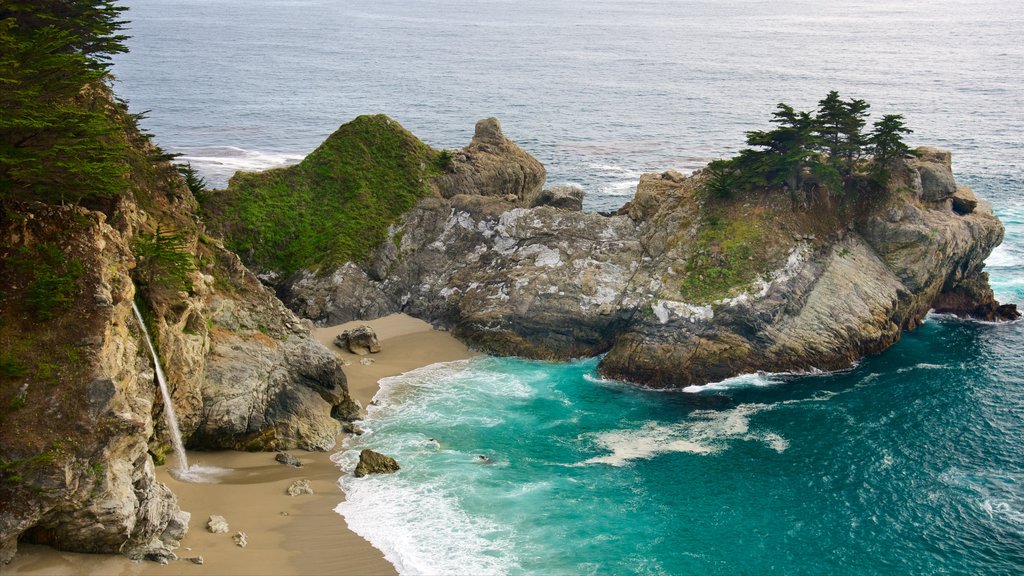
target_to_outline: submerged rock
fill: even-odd
[[[363,449],[360,454],[359,461],[354,471],[355,477],[360,478],[370,474],[387,474],[396,472],[401,469],[396,460],[390,457],[368,449]]]
[[[234,541],[238,547],[244,548],[248,545],[247,534],[240,531],[233,536]]]

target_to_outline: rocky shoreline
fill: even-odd
[[[641,177],[636,197],[614,215],[590,214],[573,207],[537,205],[537,198],[553,198],[558,191],[541,192],[543,173],[534,169],[531,189],[510,185],[488,165],[475,167],[473,151],[483,146],[514,151],[506,158],[514,174],[528,173],[532,167],[491,118],[478,123],[475,140],[455,158],[460,179],[443,179],[441,195],[423,200],[395,226],[367,263],[350,262],[330,272],[302,271],[276,288],[288,307],[317,322],[336,322],[401,311],[450,329],[459,338],[488,353],[557,360],[607,353],[599,368],[604,375],[651,387],[680,388],[756,371],[840,370],[864,355],[878,353],[898,341],[901,331],[914,329],[930,309],[990,320],[1018,318],[1015,306],[995,303],[983,270],[984,260],[1002,240],[1003,228],[987,203],[953,180],[950,153],[923,147],[898,165],[887,188],[859,201],[817,189],[798,202],[779,192],[714,204],[700,195],[701,172],[689,177],[671,171]],[[740,277],[730,287],[708,295],[704,275],[713,272]],[[462,188],[450,188],[453,181],[474,183]]]
[[[7,365],[2,463],[4,509],[0,517],[0,562],[10,561],[19,542],[169,561],[189,519],[154,470],[169,450],[163,412],[130,308],[138,300],[157,343],[187,447],[208,450],[330,450],[344,422],[359,417],[341,361],[316,339],[311,323],[332,324],[402,312],[449,331],[464,343],[487,353],[554,360],[603,355],[601,374],[650,387],[677,389],[756,371],[790,372],[843,369],[862,356],[882,351],[918,325],[930,309],[993,321],[1018,318],[1015,306],[996,303],[982,268],[1004,233],[989,204],[953,179],[950,153],[924,147],[898,163],[886,188],[832,191],[815,184],[797,194],[774,190],[714,201],[702,192],[703,172],[687,176],[672,171],[642,176],[635,197],[615,214],[583,213],[579,189],[544,189],[544,167],[503,135],[497,119],[480,120],[472,143],[456,152],[434,152],[387,118],[362,119],[376,141],[392,139],[425,159],[406,179],[420,196],[408,211],[376,219],[383,242],[346,248],[365,257],[285,274],[269,261],[246,262],[274,287],[276,295],[228,247],[240,230],[225,219],[246,197],[222,191],[203,198],[203,210],[167,161],[152,163],[151,144],[139,143],[134,196],[94,209],[13,202],[4,204],[0,222],[5,278],[14,291],[3,303],[5,342],[21,338]],[[179,290],[150,286],[136,294],[139,239],[165,226],[179,230],[197,265]],[[16,261],[36,245],[56,246],[76,287],[61,315],[34,321],[25,306],[39,277]],[[40,363],[31,343],[54,354],[54,368],[20,371],[21,364]],[[344,138],[367,138],[350,128],[331,138],[334,151],[359,148]],[[246,229],[246,243],[265,241]],[[247,187],[260,186],[260,178],[242,179]],[[327,180],[314,194],[332,194]],[[72,428],[55,425],[60,419],[77,423]],[[288,168],[273,176],[286,182]],[[338,236],[338,242],[369,241]]]

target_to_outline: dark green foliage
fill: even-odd
[[[830,163],[843,177],[851,175],[857,162],[862,155],[866,144],[866,137],[863,132],[869,107],[866,101],[858,99],[842,100],[837,91],[831,91],[819,104],[818,112],[815,118],[815,129],[820,141],[819,149],[828,155]]]
[[[188,161],[187,163],[177,165],[178,170],[185,180],[187,186],[195,198],[200,199],[204,198],[208,190],[206,180],[196,172]]]
[[[111,54],[127,51],[122,42],[126,37],[115,33],[125,24],[118,18],[124,9],[111,2],[92,0],[5,0],[0,6],[0,111],[0,199],[11,198],[57,202],[116,196],[125,191],[126,183],[122,148],[113,137],[115,126],[103,109],[94,109],[87,104],[91,99],[81,97],[83,89],[104,79]]]
[[[739,163],[742,173],[754,172],[769,186],[784,184],[790,191],[796,191],[802,185],[802,170],[804,166],[819,160],[819,156],[815,149],[819,143],[814,131],[816,125],[813,117],[808,112],[799,112],[781,102],[771,120],[780,126],[768,132],[754,131],[747,133],[747,144],[761,149],[757,150],[746,149],[740,152]]]
[[[705,169],[706,179],[704,185],[704,190],[713,197],[726,199],[732,197],[735,192],[743,188],[745,184],[743,176],[737,162],[729,160],[720,160],[711,161]]]
[[[259,173],[238,173],[232,179],[227,190],[210,194],[202,205],[208,223],[224,235],[227,245],[249,264],[259,269],[289,274],[300,269],[320,269],[366,258],[372,249],[385,239],[388,227],[422,198],[430,193],[429,180],[440,173],[439,154],[385,115],[359,117],[341,127],[298,165]]]
[[[0,354],[0,378],[19,378],[27,374],[27,371],[22,363],[14,354],[6,351]]]
[[[864,156],[872,155],[871,173],[883,184],[887,177],[878,177],[893,159],[901,157],[909,150],[902,140],[902,134],[911,133],[902,123],[902,115],[888,115],[874,124],[874,132],[865,135],[863,131],[870,106],[866,101],[857,99],[843,100],[837,91],[831,91],[820,103],[816,114],[798,111],[783,103],[779,104],[771,121],[779,126],[771,131],[752,131],[747,133],[747,148],[731,159],[712,161],[705,171],[704,190],[710,197],[727,198],[739,192],[783,186],[796,196],[811,175],[811,184],[823,184],[835,193],[843,193],[847,179],[858,177]]]
[[[12,263],[18,268],[21,273],[31,278],[27,288],[25,300],[38,320],[44,321],[52,319],[56,312],[69,309],[78,290],[78,281],[83,272],[83,265],[76,259],[70,258],[57,246],[46,241],[35,245],[22,247],[12,259]]]
[[[909,147],[902,141],[902,135],[913,133],[910,129],[905,126],[902,115],[886,115],[874,123],[874,130],[869,140],[874,159],[872,175],[880,184],[885,184],[888,180],[889,165],[896,159],[901,158],[909,152]]]
[[[439,151],[435,159],[435,164],[442,172],[450,172],[454,166],[454,155],[450,150],[444,149]]]
[[[190,274],[195,270],[195,264],[187,242],[183,234],[164,229],[158,224],[154,234],[139,233],[132,248],[138,263],[136,270],[137,280],[149,290],[160,288],[176,290],[191,290]]]

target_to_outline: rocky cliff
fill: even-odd
[[[819,184],[797,196],[776,189],[711,201],[702,191],[702,173],[687,177],[671,171],[642,177],[635,198],[615,215],[607,216],[548,206],[533,206],[538,195],[522,195],[517,179],[498,176],[493,168],[443,179],[445,194],[423,200],[389,229],[389,236],[365,262],[350,262],[328,274],[300,272],[281,287],[282,298],[297,312],[318,322],[330,323],[402,311],[446,327],[475,347],[497,354],[559,359],[607,353],[599,368],[603,374],[648,386],[675,388],[754,371],[795,371],[841,369],[863,355],[879,352],[897,341],[902,330],[914,329],[932,307],[987,319],[1016,317],[1014,307],[995,304],[982,269],[984,260],[1002,240],[1004,230],[988,204],[954,182],[949,152],[923,148],[895,166],[888,187],[866,186],[831,193]],[[519,155],[510,155],[509,164],[521,165]]]
[[[311,337],[308,324],[295,317],[222,245],[208,236],[196,217],[197,202],[174,167],[135,127],[133,120],[105,89],[87,93],[92,106],[105,108],[124,130],[119,136],[131,188],[125,194],[79,206],[55,206],[6,198],[0,205],[0,410],[0,564],[10,560],[19,541],[48,544],[69,551],[123,553],[135,558],[168,559],[187,528],[188,514],[180,510],[172,493],[153,475],[168,450],[167,428],[152,366],[131,308],[134,300],[142,309],[166,373],[188,447],[263,450],[298,448],[323,450],[332,447],[342,419],[355,418],[360,408],[348,395],[346,379],[335,356]],[[158,257],[170,254],[187,261],[167,275]],[[142,257],[142,240],[158,248]]]

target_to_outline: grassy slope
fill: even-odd
[[[237,173],[226,190],[212,193],[203,201],[204,214],[210,226],[224,235],[226,244],[256,270],[289,274],[300,269],[326,269],[350,260],[364,260],[376,246],[386,238],[387,228],[421,198],[430,194],[429,180],[440,173],[438,153],[385,115],[359,116],[341,127],[298,165],[256,173]]]

